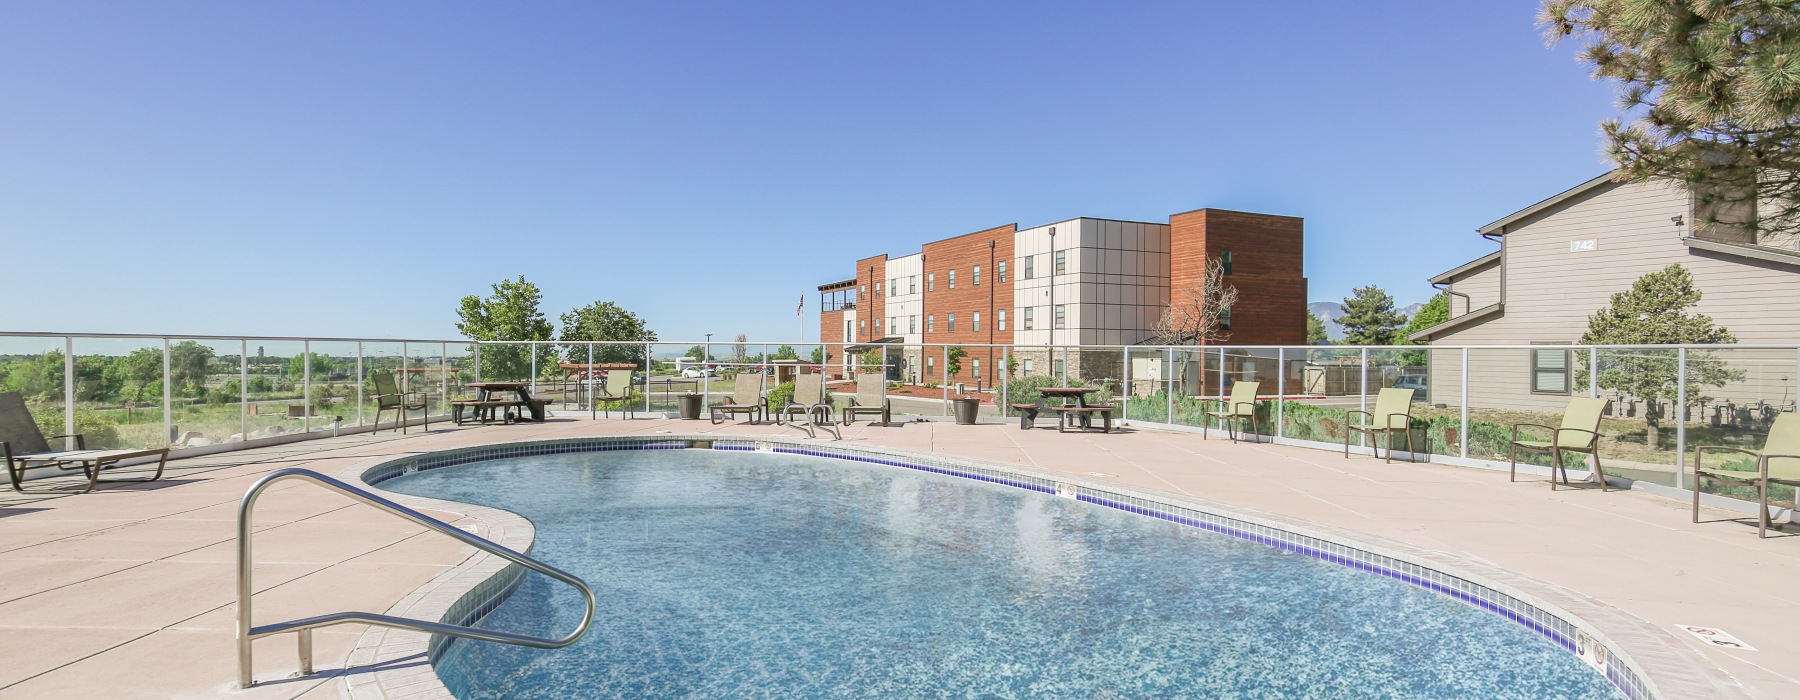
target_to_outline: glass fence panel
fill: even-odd
[[[891,413],[897,421],[903,417],[942,417],[947,411],[940,383],[944,359],[941,346],[907,345],[896,345],[889,351],[888,361],[895,366],[893,376],[900,377],[888,383],[888,400]]]
[[[1547,404],[1524,418],[1555,426],[1569,395],[1587,396],[1591,391],[1610,401],[1600,425],[1599,459],[1608,473],[1668,486],[1678,485],[1677,425],[1683,420],[1676,417],[1679,349],[1641,348],[1636,349],[1599,349],[1591,360],[1586,352],[1570,350],[1572,386],[1568,395],[1553,394],[1559,373],[1555,368],[1558,352],[1533,350],[1516,361],[1520,369],[1530,373],[1531,380],[1520,393]],[[1686,413],[1692,414],[1696,408],[1692,395]],[[1588,457],[1576,456],[1585,470]],[[1599,371],[1590,378],[1589,364]]]
[[[161,340],[82,338],[73,339],[75,364],[75,432],[81,434],[85,445],[92,449],[137,448],[161,447],[168,442],[164,424],[163,401],[163,370],[164,346]],[[41,425],[47,419],[55,424],[56,430],[44,432],[46,436],[62,433],[61,384],[57,384],[57,409],[38,410],[33,400],[33,413]],[[60,351],[52,356],[60,377],[62,357]],[[21,380],[29,378],[29,372],[20,374]]]
[[[173,339],[170,347],[171,433],[177,437],[170,445],[177,448],[196,447],[242,441],[246,429],[247,407],[245,403],[240,361],[244,352],[244,345],[238,341]]]
[[[328,432],[358,424],[357,342],[312,341],[310,345],[311,383],[306,402],[309,415],[304,421],[307,430],[314,432]]]
[[[397,418],[392,407],[378,415],[380,406],[372,377],[378,373],[392,374],[397,386],[406,363],[402,343],[374,342],[365,342],[361,344],[362,350],[362,407],[363,425],[384,426],[397,426]],[[484,360],[486,354],[491,346],[483,345]]]
[[[1549,442],[1561,422],[1571,398],[1586,396],[1586,370],[1579,368],[1584,360],[1568,349],[1554,346],[1542,349],[1512,348],[1470,348],[1468,354],[1468,407],[1467,452],[1468,458],[1506,463],[1516,457],[1518,463],[1545,466],[1552,465],[1552,453],[1528,445],[1514,451],[1513,442]],[[1572,470],[1588,470],[1588,456],[1564,451],[1563,464]],[[1456,360],[1460,368],[1460,350]]]
[[[1762,451],[1776,418],[1796,410],[1796,380],[1800,378],[1800,351],[1793,349],[1723,349],[1715,350],[1689,350],[1687,361],[1687,394],[1690,410],[1686,418],[1687,478],[1692,478],[1697,456],[1705,468],[1751,473],[1759,470],[1754,456],[1733,450]],[[1757,488],[1752,483],[1725,479],[1701,479],[1701,491],[1752,502],[1759,499]],[[1794,508],[1795,488],[1771,483],[1769,496],[1772,507]],[[1684,480],[1682,486],[1692,488],[1692,484]],[[1610,468],[1611,460],[1602,462]]]
[[[1238,408],[1226,405],[1240,382],[1253,382],[1257,385],[1251,419],[1214,419],[1213,427],[1223,427],[1230,430],[1245,431],[1252,435],[1269,436],[1274,434],[1275,400],[1278,390],[1278,379],[1280,371],[1278,350],[1272,348],[1221,348],[1220,352],[1224,381],[1219,385],[1225,400],[1212,403],[1212,410],[1219,411]]]
[[[1360,422],[1350,410],[1363,408],[1361,354],[1358,349],[1324,346],[1287,348],[1284,358],[1285,392],[1280,409],[1283,437],[1298,440],[1341,444],[1350,433],[1346,425]]]
[[[66,426],[65,368],[65,339],[61,337],[0,337],[0,391],[18,392],[47,440],[52,436],[81,431],[80,415],[74,426]],[[72,439],[58,440],[50,439],[52,449],[75,447]]]
[[[700,372],[704,369],[700,362],[699,351],[686,346],[679,346],[668,344],[651,344],[649,348],[651,370],[645,384],[647,411],[674,414],[678,411],[679,396],[688,393],[698,393],[701,385]]]
[[[1060,373],[1056,371],[1055,358],[1060,357],[1060,350],[1046,346],[1029,346],[1019,345],[1008,348],[1003,360],[1006,377],[997,400],[1004,409],[999,415],[1015,417],[1019,415],[1018,406],[1036,406],[1042,396],[1038,390],[1047,387],[1058,387],[1063,385]],[[1048,420],[1055,417],[1040,413],[1038,418]],[[1056,402],[1045,400],[1046,406]]]
[[[1126,419],[1156,423],[1169,423],[1169,385],[1166,380],[1168,360],[1166,352],[1160,348],[1130,347],[1123,354],[1127,359],[1128,385],[1126,407]]]
[[[1425,422],[1425,442],[1432,453],[1460,457],[1465,446],[1461,421],[1464,408],[1462,378],[1463,353],[1461,349],[1426,349],[1421,351],[1406,351],[1423,358],[1424,364],[1403,364],[1399,386],[1414,390],[1415,415]]]
[[[1219,351],[1203,348],[1176,348],[1170,351],[1170,374],[1166,379],[1173,392],[1173,424],[1200,428],[1209,424],[1207,410],[1217,408],[1218,366]]]
[[[1374,438],[1384,452],[1389,449],[1426,454],[1457,455],[1460,449],[1461,408],[1453,409],[1447,405],[1440,409],[1430,402],[1431,353],[1427,347],[1420,346],[1416,349],[1370,349],[1369,354],[1367,409],[1373,413],[1382,394],[1386,392],[1397,394],[1404,392],[1409,400],[1407,418],[1410,428],[1405,432],[1393,432]],[[1378,415],[1371,420],[1381,425],[1383,418]]]
[[[250,339],[248,345],[246,394],[247,398],[245,421],[248,439],[267,438],[304,430],[307,408],[303,393],[305,363],[303,342]],[[315,359],[313,370],[319,371],[323,369]]]

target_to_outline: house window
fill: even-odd
[[[918,275],[913,275],[908,277],[908,294],[914,294],[918,293]]]
[[[975,379],[979,381],[981,377],[981,359],[972,359],[972,374]]]
[[[1023,310],[1023,319],[1022,321],[1024,330],[1034,330],[1034,307],[1025,307]]]
[[[935,366],[934,357],[926,356],[926,362],[925,377],[928,378],[933,375]]]
[[[981,267],[978,265],[974,265],[972,272],[972,286],[979,286],[981,281]]]
[[[954,312],[947,315],[947,333],[955,333],[955,326],[956,316]]]
[[[858,328],[859,332],[866,332],[867,328],[867,320],[858,320]],[[877,328],[879,328],[879,320],[877,323]]]
[[[997,270],[998,272],[998,281],[1004,284],[1007,280],[1007,261],[999,261]]]
[[[927,291],[935,291],[935,272],[927,273]]]
[[[918,323],[917,325],[918,315],[910,315],[908,318],[908,333],[917,333],[918,329]]]
[[[1221,257],[1222,270],[1224,275],[1229,275],[1233,274],[1233,253],[1230,251],[1223,251]]]
[[[888,326],[890,332],[894,332],[898,325],[898,317],[889,317]]]
[[[896,280],[890,278],[889,283],[889,297],[897,296],[899,287]]]
[[[926,333],[935,333],[935,328],[934,315],[927,315],[926,317],[927,321],[926,328]]]
[[[1565,395],[1569,394],[1570,378],[1569,351],[1565,349],[1535,350],[1531,351],[1531,393]]]
[[[1022,368],[1024,373],[1028,376],[1030,375],[1034,368],[1034,360],[1029,358],[1023,359]]]
[[[881,292],[884,284],[880,281],[876,281],[874,284],[874,288],[877,296],[879,296]]]
[[[1053,359],[1052,376],[1061,376],[1064,372],[1064,359]]]
[[[972,312],[971,327],[971,332],[980,333],[980,326],[981,316],[979,311]]]
[[[1061,329],[1066,327],[1066,313],[1065,311],[1066,305],[1059,304],[1054,307],[1054,328]]]
[[[851,322],[845,321],[844,337],[848,340],[854,341],[854,336]]]
[[[955,289],[956,285],[956,270],[951,268],[948,272],[947,284],[949,289]]]
[[[1023,278],[1028,280],[1034,278],[1034,262],[1035,256],[1027,256],[1023,258]]]
[[[1053,275],[1062,274],[1066,273],[1066,264],[1065,251],[1054,251]]]
[[[1220,330],[1231,330],[1232,326],[1232,310],[1228,308],[1222,311],[1220,322]]]
[[[997,330],[1002,331],[1006,331],[1006,322],[1007,312],[1004,308],[998,311],[997,324]]]

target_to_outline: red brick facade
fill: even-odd
[[[1233,308],[1227,345],[1304,345],[1306,337],[1306,280],[1303,274],[1303,222],[1302,218],[1214,209],[1201,209],[1170,216],[1171,266],[1171,299],[1181,301],[1186,290],[1198,286],[1208,260],[1219,258],[1228,251],[1232,254],[1231,274],[1225,279],[1239,291],[1238,302]]]
[[[1011,344],[1012,331],[999,331],[994,322],[1000,309],[1010,309],[1013,303],[1013,282],[999,283],[995,273],[998,263],[1013,258],[1016,224],[1009,224],[926,244],[922,247],[923,267],[928,279],[936,278],[924,291],[923,312],[933,318],[922,338],[925,344]],[[993,370],[1002,353],[985,348],[969,347],[958,374],[943,378],[943,359],[940,355],[931,366],[936,368],[921,380],[930,382],[961,382],[987,385],[998,376]],[[977,358],[980,366],[980,377],[975,376]],[[975,324],[979,312],[979,328]]]
[[[865,343],[893,334],[889,329],[877,325],[885,323],[885,305],[886,289],[877,290],[876,285],[885,282],[887,256],[885,254],[856,261],[857,298],[857,324],[854,342]]]

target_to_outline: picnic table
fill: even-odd
[[[494,419],[494,410],[510,406],[522,407],[529,411],[532,421],[541,422],[545,420],[545,407],[550,401],[531,397],[529,382],[472,382],[465,385],[478,391],[476,399],[452,402],[454,422],[462,423],[462,412],[464,408],[473,408],[478,419],[485,423]],[[513,399],[496,398],[496,394],[510,393],[514,395]]]
[[[1063,432],[1067,426],[1071,417],[1075,418],[1077,427],[1081,430],[1090,430],[1092,415],[1099,414],[1102,419],[1101,432],[1109,432],[1113,406],[1089,406],[1085,396],[1100,391],[1096,387],[1047,387],[1039,389],[1039,394],[1047,398],[1061,398],[1061,405],[1049,407],[1058,414],[1058,431]]]

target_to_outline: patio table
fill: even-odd
[[[1048,387],[1039,389],[1039,393],[1045,397],[1058,398],[1062,400],[1061,406],[1052,408],[1059,413],[1059,432],[1066,423],[1070,414],[1074,414],[1078,421],[1077,425],[1082,430],[1092,429],[1091,418],[1093,413],[1101,413],[1103,420],[1102,432],[1110,432],[1111,407],[1088,406],[1085,396],[1100,391],[1096,387]]]
[[[528,409],[531,416],[530,420],[542,423],[545,419],[545,405],[549,401],[533,398],[530,393],[530,382],[470,382],[466,386],[477,390],[477,401],[487,402],[494,400],[492,394],[510,392],[517,397],[515,404]]]

